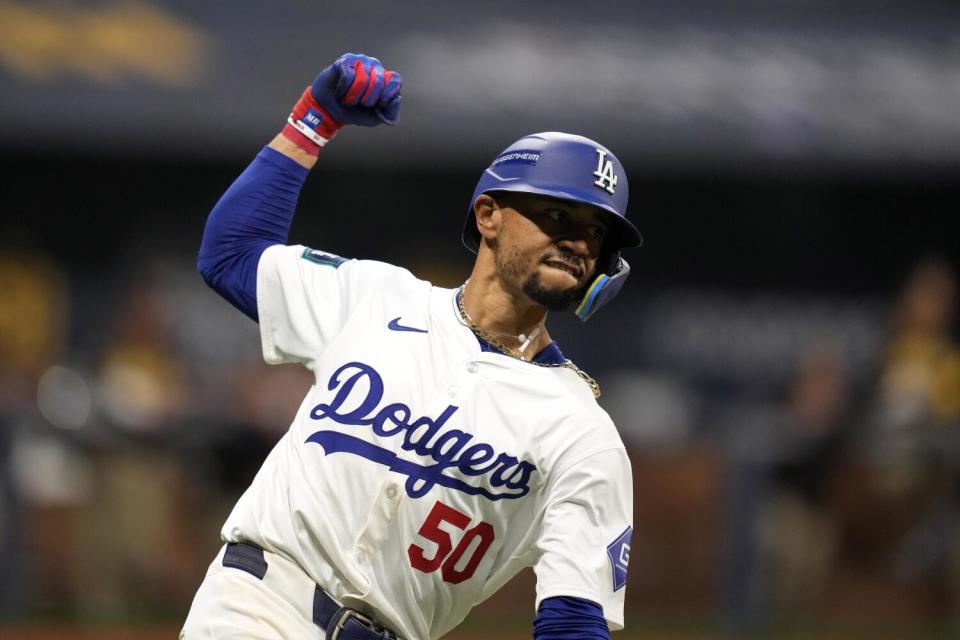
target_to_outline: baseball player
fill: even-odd
[[[285,127],[222,196],[207,221],[197,266],[208,284],[260,325],[264,358],[269,364],[301,363],[316,377],[288,432],[280,439],[222,527],[223,545],[195,596],[180,638],[325,638],[329,640],[432,639],[441,637],[524,567],[533,566],[537,580],[533,638],[600,639],[621,628],[632,519],[631,466],[614,425],[597,403],[599,385],[564,356],[545,328],[546,311],[571,308],[584,320],[617,294],[629,271],[620,249],[640,245],[640,233],[625,217],[628,185],[622,165],[608,149],[584,137],[559,133],[528,135],[505,149],[484,172],[471,199],[462,238],[477,258],[469,279],[458,289],[438,288],[391,264],[347,257],[286,242],[299,191],[319,153],[343,125],[394,125],[399,118],[401,77],[366,55],[346,54],[321,72],[295,105]]]

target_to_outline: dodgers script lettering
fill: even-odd
[[[359,362],[349,362],[332,373],[327,388],[336,393],[329,402],[316,404],[309,414],[312,419],[350,427],[369,427],[374,435],[386,438],[402,438],[401,449],[433,460],[433,464],[424,465],[400,457],[392,451],[342,431],[322,430],[313,433],[306,441],[321,445],[327,455],[335,453],[351,453],[389,467],[393,471],[408,475],[404,490],[412,498],[421,498],[437,484],[470,495],[479,495],[491,500],[522,498],[530,491],[529,481],[537,466],[507,453],[499,453],[489,444],[476,440],[474,435],[456,428],[442,429],[460,408],[450,404],[436,417],[416,417],[408,405],[398,402],[382,405],[384,390],[383,378],[372,366]],[[450,468],[463,476],[476,477],[490,486],[475,486],[444,472]]]

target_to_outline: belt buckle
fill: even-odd
[[[388,630],[382,628],[378,625],[370,618],[353,609],[342,607],[333,615],[332,624],[328,627],[327,634],[327,640],[338,640],[341,633],[350,619],[355,619],[372,632],[379,634],[382,640],[397,640],[396,636],[392,635]]]

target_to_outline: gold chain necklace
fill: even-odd
[[[460,286],[456,295],[457,305],[462,322],[483,340],[504,354],[526,363],[546,368],[557,367],[568,368],[577,374],[588,386],[597,400],[601,397],[600,385],[588,374],[575,365],[571,360],[565,359],[563,363],[556,364],[531,361],[526,360],[521,356],[514,353],[514,349],[508,347],[494,335],[480,328],[472,319],[467,312],[464,305],[464,285]]]

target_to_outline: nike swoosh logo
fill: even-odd
[[[399,324],[400,316],[391,320],[388,324],[388,329],[395,331],[405,331],[412,332],[427,333],[427,330],[403,325]]]

